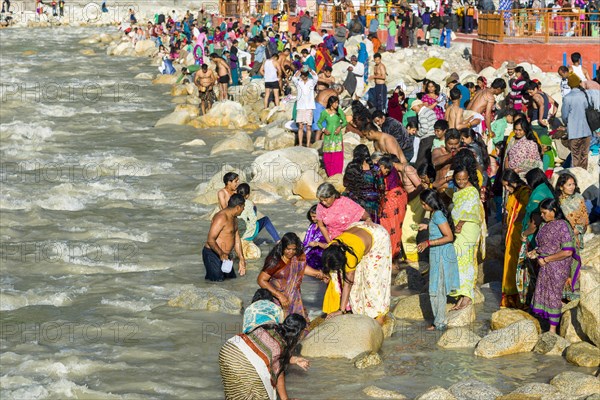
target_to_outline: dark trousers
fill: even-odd
[[[473,16],[465,16],[465,21],[464,19],[465,25],[465,33],[469,34],[473,32],[474,25],[473,23],[474,21]]]
[[[227,278],[236,278],[236,274],[233,268],[230,272],[226,274],[222,272],[221,268],[222,262],[218,254],[211,249],[205,246],[202,251],[202,256],[204,265],[206,270],[206,274],[205,279],[215,282],[223,281]]]
[[[588,156],[590,148],[591,140],[591,136],[587,136],[589,137],[574,139],[569,139],[569,145],[572,157],[572,167],[580,167],[587,170],[588,162]]]
[[[387,88],[385,84],[376,84],[374,88],[374,103],[376,109],[381,111],[384,112],[386,111],[387,93]]]
[[[259,229],[258,228],[258,233],[264,229],[266,229],[269,234],[273,239],[277,243],[280,239],[279,235],[277,231],[268,217],[264,217],[260,218],[257,222]]]
[[[432,162],[431,157],[431,151],[433,143],[435,136],[431,136],[427,137],[420,140],[417,156],[416,162],[416,166],[418,169],[421,165],[425,165]]]
[[[414,149],[411,144],[410,148],[402,149],[404,155],[408,162],[410,162],[410,161],[414,155]]]

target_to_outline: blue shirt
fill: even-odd
[[[460,91],[461,93],[460,108],[465,109],[466,109],[466,105],[465,105],[470,99],[471,94],[470,93],[469,89],[464,86],[461,84],[457,84],[456,86]]]

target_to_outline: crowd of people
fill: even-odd
[[[250,187],[244,188],[235,174],[227,174],[219,198],[222,210],[213,218],[205,250],[214,260],[204,258],[208,280],[219,280],[236,277],[228,255],[234,247],[239,258],[239,275],[245,274],[244,240],[252,240],[264,225],[268,227],[275,243],[257,279],[259,299],[245,310],[252,330],[231,341],[256,341],[252,333],[279,326],[291,317],[310,323],[302,298],[301,288],[304,274],[320,280],[326,285],[321,310],[328,320],[347,313],[365,315],[383,324],[389,311],[392,271],[403,261],[428,260],[429,293],[434,319],[427,330],[446,330],[446,307],[448,296],[454,299],[453,311],[470,307],[474,300],[478,266],[485,257],[487,224],[502,223],[505,246],[501,307],[524,309],[537,316],[551,332],[556,332],[563,304],[578,298],[580,256],[593,205],[581,195],[575,175],[568,170],[555,172],[557,165],[587,168],[590,146],[598,146],[598,127],[586,118],[587,98],[592,109],[600,110],[600,85],[589,78],[578,53],[571,54],[572,65],[558,71],[566,82],[562,100],[562,120],[556,117],[558,105],[522,67],[508,61],[507,76],[495,79],[490,86],[482,76],[473,87],[463,86],[457,74],[451,74],[444,82],[449,94],[445,95],[437,82],[425,81],[411,94],[397,87],[386,102],[364,103],[355,98],[350,119],[340,110],[337,92],[328,95],[317,123],[323,123],[323,166],[327,174],[343,173],[343,193],[330,183],[322,183],[317,190],[318,203],[306,211],[309,224],[304,240],[289,231],[281,239],[271,224],[246,223],[246,234],[239,236],[236,220],[245,212],[257,213],[252,203],[244,203]],[[354,147],[352,160],[344,167],[344,153],[335,151],[347,129],[374,143],[373,154],[365,143]],[[295,74],[294,84],[317,87],[319,77],[308,67]],[[569,144],[571,155],[565,160],[558,159],[554,144],[560,137]],[[231,367],[223,358],[221,366],[224,382]],[[302,115],[296,122],[310,128],[310,118]],[[241,390],[229,381],[224,390]],[[270,380],[273,390],[281,390],[274,378]],[[555,186],[549,182],[554,173],[559,174]],[[377,68],[372,72],[376,77],[383,76]],[[505,93],[504,100],[496,102],[497,96]],[[309,363],[300,358],[303,368]]]

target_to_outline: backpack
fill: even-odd
[[[587,104],[585,111],[585,116],[592,133],[600,129],[600,111],[596,110],[590,102],[587,92],[584,90],[582,90],[586,98]]]

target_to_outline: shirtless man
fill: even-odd
[[[211,62],[215,63],[216,71],[218,75],[218,79],[220,95],[220,100],[227,100],[227,94],[228,84],[232,83],[231,72],[230,68],[227,62],[223,58],[219,57],[215,52],[210,55]]]
[[[460,106],[461,98],[461,91],[455,87],[450,90],[451,105],[446,108],[445,114],[445,118],[448,122],[450,129],[458,129],[457,125],[462,122],[463,118],[463,110]]]
[[[239,260],[239,272],[240,276],[245,276],[246,263],[243,255],[238,227],[237,217],[243,212],[245,205],[245,201],[243,196],[239,194],[233,194],[229,200],[226,208],[220,211],[213,217],[209,231],[207,241],[202,251],[202,255],[203,261],[206,271],[205,279],[215,282],[220,282],[227,278],[236,278],[236,274],[232,268],[230,272],[223,272],[221,268],[223,261],[230,260],[230,253],[234,248]]]
[[[332,68],[326,65],[318,75],[318,81],[316,89],[319,93],[324,90],[331,88],[334,83],[335,85],[335,79],[332,75]]]
[[[445,146],[436,148],[432,152],[432,163],[436,171],[436,178],[433,184],[434,189],[443,194],[448,187],[448,182],[453,178],[449,174],[453,157],[459,149],[460,143],[460,134],[458,130],[454,129],[449,129],[445,135]],[[445,198],[446,203],[449,203],[450,198]]]
[[[485,118],[485,122],[486,126],[481,130],[484,131],[491,129],[491,124],[493,120],[493,114],[495,103],[495,96],[504,92],[506,88],[506,82],[501,78],[496,78],[493,82],[490,88],[487,88],[476,92],[471,99],[467,109],[483,115]]]
[[[375,150],[380,152],[385,153],[396,155],[402,164],[404,165],[408,164],[406,158],[396,139],[392,136],[386,133],[379,131],[377,127],[373,124],[369,124],[365,133],[365,138],[366,138],[374,143]]]
[[[218,191],[217,195],[218,197],[219,206],[221,210],[225,209],[231,196],[236,193],[239,182],[239,174],[232,172],[227,172],[223,177],[224,188]]]
[[[201,69],[197,71],[194,80],[195,85],[198,87],[200,103],[200,107],[203,115],[205,115],[215,99],[216,101],[216,97],[214,93],[214,86],[217,81],[217,76],[213,70],[209,70],[207,64],[202,64]],[[210,105],[207,110],[207,103],[210,103]]]
[[[381,61],[381,53],[376,53],[373,57],[375,64],[373,74],[368,77],[369,80],[374,80],[375,84],[374,92],[375,96],[375,108],[380,111],[384,111],[384,113],[386,109],[387,95],[387,90],[386,83],[387,71],[385,65]]]

